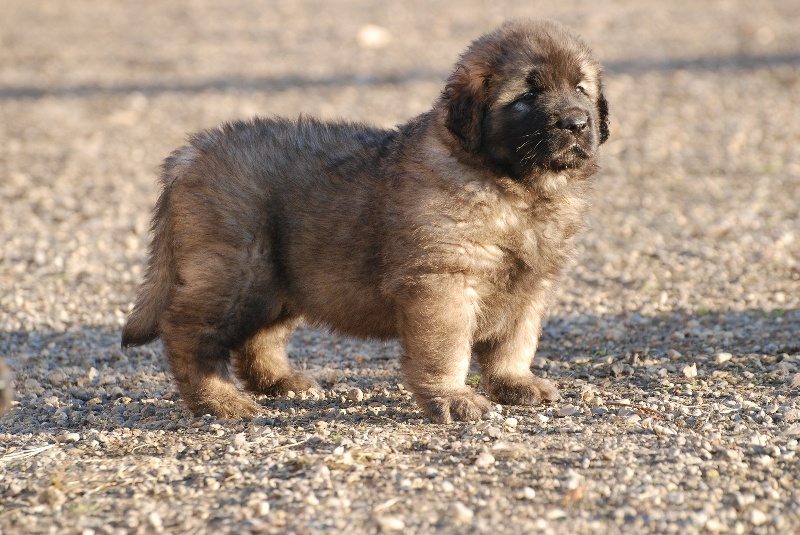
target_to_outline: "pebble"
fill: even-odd
[[[734,502],[737,509],[741,511],[747,507],[755,502],[756,498],[753,494],[745,493],[736,493],[734,496]]]
[[[363,391],[359,388],[352,388],[347,392],[346,396],[349,401],[359,402],[363,401],[364,397]]]
[[[685,366],[682,371],[684,376],[687,378],[691,379],[697,377],[698,374],[697,367],[696,363],[693,363],[693,364]]]
[[[270,503],[267,501],[259,501],[254,508],[254,513],[258,516],[267,516],[270,512]]]
[[[800,373],[796,373],[789,377],[788,382],[790,388],[796,388],[800,389]]]
[[[157,532],[163,531],[163,522],[159,514],[155,511],[148,514],[148,523],[151,528]]]
[[[516,428],[518,424],[518,420],[517,419],[513,417],[508,417],[504,422],[504,426],[512,428]]]
[[[557,508],[548,510],[545,514],[545,518],[549,520],[556,520],[566,518],[567,514],[564,510]]]
[[[502,436],[502,430],[494,426],[489,426],[485,429],[485,433],[491,438],[497,439],[498,438]]]
[[[381,516],[376,519],[379,529],[383,532],[391,532],[400,531],[405,529],[406,525],[402,518],[392,515],[386,516]]]
[[[76,432],[64,432],[57,436],[56,441],[62,443],[73,443],[77,442],[81,440],[81,435]]]
[[[472,522],[474,517],[474,511],[460,502],[454,502],[449,509],[449,513],[451,517],[456,524],[468,524]]]
[[[566,404],[560,408],[557,412],[557,417],[566,417],[574,415],[578,413],[578,409],[574,405],[570,404]]]
[[[70,380],[69,376],[62,370],[58,369],[51,372],[47,375],[48,382],[50,382],[53,386],[60,387],[66,385]]]
[[[532,500],[536,498],[536,493],[534,489],[528,486],[525,486],[517,492],[516,497],[521,500]]]
[[[474,462],[474,465],[479,468],[485,468],[490,466],[495,463],[495,457],[488,452],[483,452],[478,455]]]
[[[755,526],[760,526],[766,523],[768,519],[767,515],[763,512],[757,509],[752,509],[750,512],[749,519],[751,523]]]
[[[543,425],[547,423],[549,421],[549,417],[545,415],[540,413],[541,414],[536,414],[534,418],[539,425]]]
[[[629,425],[633,425],[638,424],[641,420],[641,416],[635,413],[626,416],[624,419],[625,424]]]
[[[716,354],[715,361],[716,359],[717,364],[722,364],[731,360],[732,358],[733,357],[731,353],[725,352],[721,352]]]

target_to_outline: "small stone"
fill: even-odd
[[[627,365],[623,362],[617,362],[612,365],[612,372],[615,376],[619,376],[623,375],[626,371]]]
[[[536,493],[534,489],[528,486],[526,486],[519,490],[516,495],[517,499],[524,500],[532,500],[536,498]]]
[[[265,516],[269,514],[270,510],[270,505],[268,501],[260,501],[254,506],[254,511],[257,516]]]
[[[602,406],[595,406],[592,411],[594,415],[599,417],[604,415],[608,413],[608,409],[606,407]]]
[[[722,452],[724,456],[731,460],[737,460],[741,458],[741,454],[738,450],[730,449],[724,449]]]
[[[37,394],[42,392],[43,390],[40,383],[34,379],[30,378],[25,380],[24,385],[26,392],[33,394]]]
[[[79,433],[75,432],[66,432],[66,431],[57,436],[56,441],[60,443],[74,443],[80,441],[81,437]]]
[[[674,349],[669,349],[666,353],[667,358],[674,360],[682,358],[682,354],[676,350]]]
[[[358,388],[352,388],[347,392],[346,396],[349,401],[360,402],[364,400],[364,394],[362,390]]]
[[[483,452],[474,460],[474,465],[479,468],[485,468],[490,466],[495,463],[495,457],[488,452]]]
[[[158,532],[163,531],[163,523],[161,518],[159,514],[155,511],[148,514],[148,523],[152,529]]]
[[[441,485],[441,488],[442,492],[449,493],[455,491],[455,487],[452,482],[448,481],[443,481]]]
[[[730,353],[725,352],[721,352],[716,354],[716,361],[718,364],[722,364],[732,359],[732,354]]]
[[[726,526],[717,518],[712,518],[707,520],[704,527],[708,532],[713,533],[718,533],[727,530]]]
[[[790,426],[784,430],[781,434],[781,436],[787,436],[791,437],[795,436],[800,437],[800,424],[796,423]]]
[[[379,529],[383,532],[391,532],[404,530],[406,525],[404,521],[400,517],[396,516],[381,516],[376,519]]]
[[[748,506],[755,502],[756,498],[753,494],[742,493],[738,493],[734,495],[734,500],[736,508],[740,511],[744,509]]]
[[[637,414],[634,413],[627,416],[624,419],[625,424],[629,425],[633,425],[637,424],[641,421],[641,417]]]
[[[244,433],[239,433],[233,436],[233,443],[236,448],[239,449],[243,447],[247,442],[247,441],[246,437]]]
[[[54,386],[58,387],[62,386],[68,382],[69,377],[63,370],[57,369],[48,374],[47,377],[48,381]]]
[[[685,377],[690,379],[693,378],[697,377],[698,373],[696,363],[693,363],[693,364],[685,366],[682,371]]]
[[[621,418],[624,418],[631,415],[635,413],[634,410],[628,407],[623,407],[618,410],[617,416]]]
[[[485,429],[485,433],[491,438],[492,438],[496,439],[501,437],[502,435],[502,431],[498,428],[493,426],[489,426]]]
[[[549,420],[549,419],[546,415],[542,414],[537,414],[535,417],[536,422],[540,425],[542,425],[546,424]]]
[[[566,404],[559,409],[557,413],[557,417],[565,417],[574,415],[578,412],[577,408],[571,404]]]
[[[757,509],[752,509],[750,512],[750,522],[755,526],[759,526],[767,522],[768,519],[765,513]]]
[[[788,383],[790,388],[796,388],[800,389],[800,373],[796,373],[789,377]]]
[[[516,428],[518,424],[518,420],[514,417],[510,417],[505,420],[504,425],[511,428]]]
[[[658,435],[677,435],[677,431],[668,427],[662,426],[658,424],[653,424],[652,428],[654,432]]]
[[[555,508],[550,510],[545,513],[545,517],[549,520],[556,520],[565,518],[567,516],[565,510]]]
[[[460,524],[466,524],[471,523],[474,517],[474,512],[464,504],[460,502],[454,502],[451,506],[449,511],[452,518],[455,523]]]

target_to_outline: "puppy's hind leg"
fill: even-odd
[[[289,338],[299,322],[299,318],[282,316],[260,329],[235,351],[234,368],[236,374],[248,391],[273,396],[281,396],[290,391],[298,392],[321,388],[313,378],[294,369],[289,362],[286,350]]]
[[[229,368],[230,354],[224,335],[206,323],[193,305],[181,306],[181,299],[178,295],[173,304],[165,313],[160,326],[162,338],[165,344],[171,371],[176,381],[182,397],[192,412],[196,415],[211,414],[221,418],[238,418],[254,416],[258,411],[258,405],[250,398],[238,390],[232,379]]]

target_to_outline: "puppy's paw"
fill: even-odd
[[[283,377],[266,387],[258,390],[259,393],[275,397],[284,396],[290,391],[296,392],[300,392],[312,390],[322,390],[316,380],[306,374],[298,372],[294,372],[289,375]]]
[[[454,421],[470,421],[479,420],[482,415],[492,410],[492,405],[489,400],[466,387],[465,389],[434,396],[427,396],[417,395],[417,400],[423,411],[435,423],[450,423]]]
[[[259,405],[248,396],[238,391],[231,384],[231,389],[224,391],[218,389],[213,395],[195,396],[193,400],[187,400],[187,403],[195,416],[201,416],[207,414],[213,415],[221,419],[237,419],[253,417],[257,415],[259,411]]]
[[[482,385],[486,390],[492,400],[505,405],[530,405],[542,402],[554,402],[561,398],[558,390],[552,382],[530,374],[526,376],[484,379]]]

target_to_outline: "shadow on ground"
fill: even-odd
[[[324,77],[310,77],[299,75],[291,75],[279,77],[255,77],[237,76],[188,82],[170,82],[130,83],[115,85],[84,84],[51,88],[34,86],[0,87],[0,100],[35,99],[46,97],[89,97],[101,94],[110,95],[141,93],[149,97],[165,93],[178,93],[197,94],[211,91],[266,92],[278,92],[302,88],[370,87],[386,85],[397,85],[419,81],[442,82],[449,73],[437,70],[412,70],[412,71],[374,75],[362,75],[347,73]],[[666,72],[686,70],[694,71],[757,70],[785,66],[800,66],[800,54],[781,54],[753,55],[737,54],[728,56],[668,59],[660,58],[639,58],[606,63],[604,68],[608,73],[638,75],[650,72]]]
[[[698,379],[712,379],[716,372],[727,372],[735,376],[760,375],[759,383],[767,388],[786,389],[785,374],[796,371],[800,349],[800,310],[711,311],[694,314],[674,312],[651,318],[635,313],[607,316],[552,317],[547,321],[534,371],[558,382],[566,400],[577,396],[576,380],[601,386],[614,384],[617,391],[631,390],[631,398],[642,397],[641,392],[663,387],[665,377],[679,384],[687,381],[681,371],[686,364],[698,363]],[[121,352],[118,327],[97,326],[60,332],[8,332],[0,334],[0,347],[16,349],[7,357],[15,374],[18,401],[30,408],[36,404],[41,432],[50,436],[66,430],[125,428],[172,430],[185,429],[203,419],[193,418],[181,403],[170,378],[160,343]],[[397,345],[368,342],[347,343],[363,358],[354,359],[342,354],[337,336],[317,336],[315,350],[309,350],[303,342],[313,331],[300,329],[293,340],[291,352],[295,362],[315,376],[325,388],[358,387],[365,393],[366,400],[296,399],[259,399],[266,412],[263,423],[267,425],[305,425],[320,417],[321,411],[344,410],[354,406],[362,411],[348,414],[354,425],[362,421],[423,422],[410,396],[396,386],[402,380],[396,356],[401,351]],[[31,427],[16,421],[14,409],[0,420],[0,429],[10,433]],[[721,363],[718,353],[731,353],[730,359]],[[383,406],[379,415],[366,407]]]

